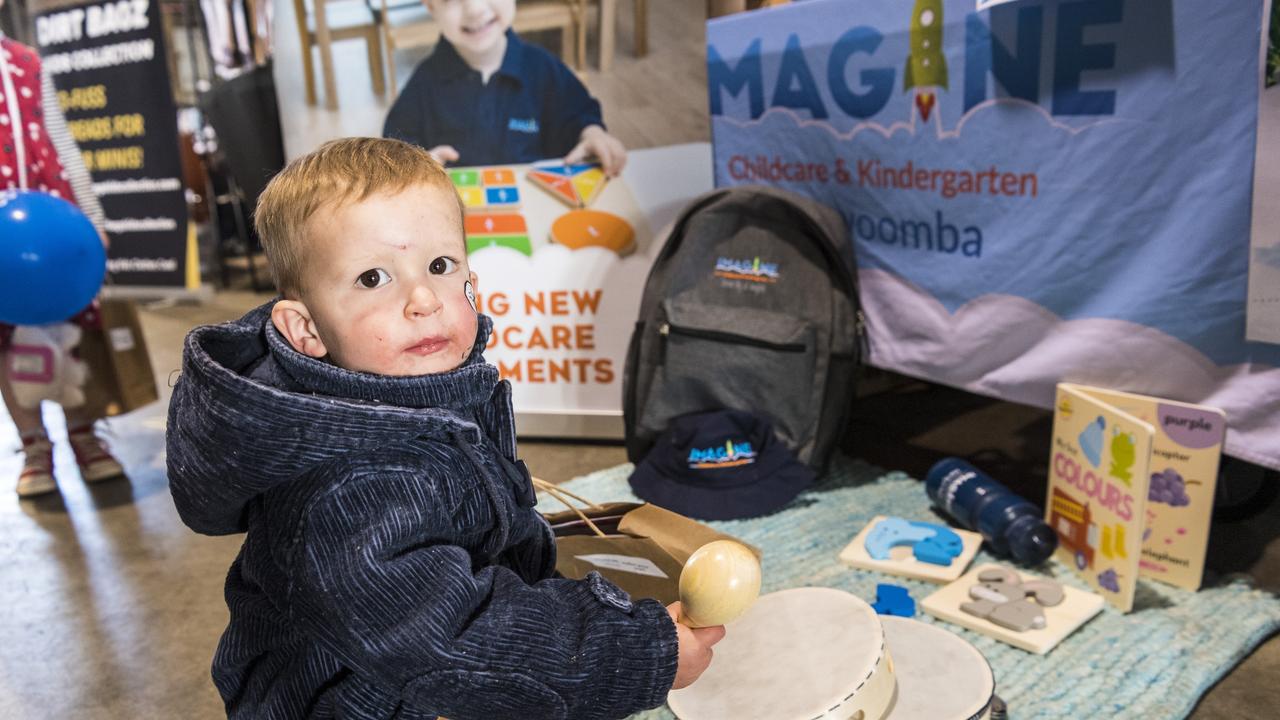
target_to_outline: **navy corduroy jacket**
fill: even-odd
[[[633,603],[625,593],[596,574],[583,581],[554,578],[554,542],[547,523],[536,513],[528,474],[516,457],[510,387],[481,356],[492,324],[482,315],[474,351],[463,367],[437,375],[402,378],[351,372],[294,351],[269,321],[270,302],[233,323],[197,328],[186,337],[182,372],[170,404],[167,440],[170,486],[179,514],[192,529],[207,534],[248,533],[225,583],[230,619],[214,658],[213,675],[229,716],[247,718],[349,717],[354,718],[617,718],[662,703],[674,679],[678,650],[674,625],[662,605],[649,599]]]

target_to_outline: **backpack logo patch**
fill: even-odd
[[[755,462],[756,454],[750,442],[745,442],[736,443],[731,440],[727,440],[724,445],[702,449],[695,448],[691,450],[687,460],[689,468],[699,470],[727,468],[751,464]]]
[[[764,262],[757,256],[750,259],[736,259],[721,256],[717,260],[713,274],[717,277],[733,280],[741,280],[758,283],[775,283],[781,278],[777,263]]]

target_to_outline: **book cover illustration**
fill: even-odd
[[[1058,559],[1076,570],[1106,600],[1125,613],[1131,609],[1139,571],[1146,514],[1151,450],[1155,431],[1151,425],[1088,395],[1081,387],[1061,382],[1056,393],[1046,521],[1059,535]]]

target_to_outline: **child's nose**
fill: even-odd
[[[432,315],[441,309],[442,303],[436,293],[427,284],[418,284],[413,287],[408,298],[405,311],[407,317],[411,318]]]

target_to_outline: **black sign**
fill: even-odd
[[[187,211],[181,177],[176,112],[168,74],[163,27],[157,2],[150,0],[112,0],[66,5],[36,16],[35,37],[46,72],[53,77],[69,128],[81,150],[107,219],[106,228],[111,240],[107,267],[116,285],[184,287],[188,228]]]

